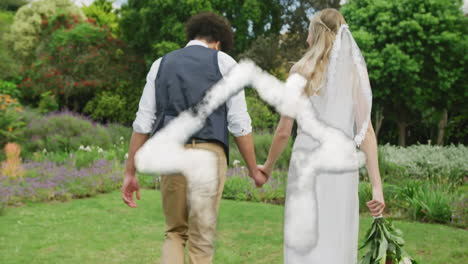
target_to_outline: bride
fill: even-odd
[[[370,119],[372,97],[365,62],[350,32],[343,16],[336,9],[326,9],[314,15],[310,22],[309,33],[307,41],[310,47],[304,55],[291,69],[291,73],[299,73],[308,80],[304,93],[310,100],[315,109],[318,118],[323,122],[342,131],[348,136],[354,138],[356,145],[367,155],[366,164],[372,186],[373,199],[366,204],[374,217],[382,214],[385,206],[379,169],[376,137]],[[318,236],[316,246],[305,252],[296,250],[285,242],[284,251],[285,264],[357,264],[359,220],[359,209],[358,190],[359,176],[357,171],[335,173],[322,172],[317,175],[315,189],[309,192],[314,192],[318,205]],[[288,176],[288,183],[285,207],[292,206],[291,195],[297,187],[298,172],[300,162],[295,161],[301,156],[297,153],[311,152],[319,143],[303,131],[298,129],[293,149]],[[294,119],[283,115],[280,120],[265,164],[259,168],[270,176],[275,163],[287,144],[293,128]],[[296,217],[313,212],[298,212]]]

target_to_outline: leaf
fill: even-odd
[[[372,253],[370,250],[362,259],[359,263],[360,264],[372,264],[371,261]]]
[[[376,234],[377,226],[377,224],[375,220],[374,221],[371,226],[371,227],[366,233],[366,237],[367,237],[364,243],[359,249],[362,249],[369,245],[369,244],[374,238]]]
[[[385,258],[387,254],[388,244],[388,242],[385,236],[382,236],[380,241],[380,245],[378,251],[377,260],[382,259],[385,261]]]
[[[385,252],[379,262],[379,264],[386,264],[387,255],[386,252]]]
[[[404,245],[405,242],[402,237],[399,236],[394,233],[390,232],[385,225],[382,225],[382,229],[386,237],[393,241],[396,244],[401,246]]]

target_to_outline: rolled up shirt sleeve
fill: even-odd
[[[233,136],[237,137],[246,135],[252,132],[251,119],[248,113],[244,90],[243,90],[238,93],[230,98],[226,103],[227,109],[228,129]],[[218,62],[221,73],[223,76],[227,75],[232,68],[237,65],[236,61],[230,56],[223,52],[218,52]]]
[[[155,86],[155,82],[161,60],[161,58],[153,63],[149,72],[146,78],[146,83],[141,97],[139,103],[139,107],[134,121],[132,127],[133,127],[133,131],[142,134],[150,134],[154,123],[156,119],[156,109]]]

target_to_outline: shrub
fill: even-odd
[[[130,140],[133,131],[132,127],[119,124],[115,123],[112,123],[107,125],[107,129],[109,133],[111,138],[111,142],[115,144],[119,144],[121,143],[127,145]]]
[[[0,201],[5,201],[11,204],[31,201],[68,200],[72,198],[79,198],[92,196],[98,193],[114,191],[120,187],[123,179],[120,173],[122,169],[111,162],[102,159],[91,163],[89,167],[76,168],[73,163],[68,162],[60,165],[52,162],[33,162],[24,164],[26,171],[22,181],[5,177],[0,172]]]
[[[9,31],[10,27],[13,22],[13,18],[15,13],[11,11],[7,11],[1,8],[2,3],[6,1],[14,2],[18,0],[2,0],[0,3],[0,65],[0,79],[7,79],[14,76],[18,74],[19,70],[19,64],[18,60],[14,59],[15,54],[11,50],[8,46],[8,44],[5,40],[6,33]],[[14,97],[14,95],[4,91],[1,87],[2,85],[2,81],[0,81],[0,93],[9,94]],[[16,89],[16,83],[15,86]]]
[[[160,179],[159,175],[152,174],[148,174],[138,173],[138,178],[140,187],[144,188],[157,189],[159,190],[160,188]]]
[[[359,206],[360,212],[366,212],[368,211],[367,202],[371,200],[372,200],[372,187],[370,183],[368,182],[361,182],[360,181],[358,190],[359,198]]]
[[[137,81],[119,80],[117,85],[111,87],[111,92],[116,94],[125,99],[125,109],[118,120],[118,122],[123,124],[130,125],[134,121],[135,117],[135,113],[137,112],[140,99],[143,89],[144,85],[143,81],[146,78],[133,77],[132,76],[133,80],[139,80]]]
[[[273,138],[273,134],[254,134],[254,139],[255,149],[257,161],[259,164],[263,164],[266,160]],[[293,140],[291,139],[288,144],[285,150],[279,158],[276,164],[276,169],[285,169],[289,168],[289,163],[292,151],[292,146]],[[239,151],[235,144],[232,136],[230,139],[230,161],[232,162],[236,160],[240,160],[241,164],[245,164]]]
[[[2,147],[8,142],[12,142],[19,139],[21,134],[21,129],[26,125],[21,115],[22,107],[16,99],[12,99],[10,95],[6,95],[0,94],[0,147]]]
[[[252,126],[255,131],[274,131],[278,123],[279,119],[279,114],[275,112],[273,108],[272,108],[258,97],[255,93],[254,95],[246,95],[246,101],[248,106],[248,110],[251,115],[252,122]]]
[[[36,106],[39,100],[39,94],[50,90],[55,95],[60,107],[65,107],[76,112],[82,112],[87,103],[95,97],[105,91],[115,92],[121,81],[139,80],[144,70],[143,61],[136,58],[122,41],[113,37],[108,28],[96,25],[94,20],[83,21],[73,15],[65,14],[58,14],[43,22],[43,32],[40,43],[35,52],[34,63],[27,67],[23,73],[25,77],[19,85],[23,91],[23,102]],[[102,112],[97,116],[102,119]],[[107,114],[110,110],[106,110],[103,114]],[[122,98],[127,99],[124,95],[120,94]]]
[[[446,181],[456,185],[460,185],[464,183],[465,178],[468,174],[468,163],[465,161],[468,156],[468,147],[462,145],[454,146],[456,145],[444,146],[418,145],[410,146],[405,148],[387,145],[379,147],[381,156],[383,157],[379,165],[386,180],[395,183],[409,178],[421,180],[431,179],[436,182]]]
[[[409,185],[403,189],[402,193],[409,205],[407,209],[412,219],[422,221],[441,223],[446,224],[451,222],[452,218],[452,205],[455,199],[448,191],[448,188],[442,185],[435,185],[414,183]]]
[[[254,200],[254,188],[248,178],[238,177],[229,177],[226,181],[224,186],[223,197],[225,199],[231,199],[239,201],[245,201]]]
[[[97,24],[101,26],[105,26],[109,27],[113,35],[117,35],[119,31],[119,10],[113,11],[112,1],[94,1],[91,5],[85,6],[82,9],[85,13],[89,20],[95,20]]]
[[[390,184],[385,183],[383,186],[383,190],[386,207],[384,213],[388,214],[388,213],[403,209],[405,205],[400,201],[400,197],[402,188],[396,185]],[[362,181],[359,184],[359,204],[360,212],[369,212],[367,205],[368,200],[369,201],[373,199],[372,191],[372,186],[370,182]]]
[[[261,189],[256,188],[255,190],[260,201],[265,202],[277,204],[284,204],[286,195],[286,191],[287,171],[285,170],[277,170],[273,172],[268,181]]]
[[[286,172],[280,170],[274,171],[269,180],[262,188],[256,188],[252,179],[248,175],[247,169],[243,167],[236,167],[229,170],[227,174],[227,178],[223,193],[223,198],[228,199],[232,199],[242,201],[259,201],[280,204],[284,204],[286,191]]]
[[[84,12],[70,0],[41,0],[39,1],[35,1],[23,6],[17,11],[9,33],[6,38],[16,55],[17,56],[26,60],[32,56],[40,40],[41,35],[50,18],[54,17],[57,13],[62,12],[76,14],[76,19],[81,21],[85,19]]]
[[[1,80],[0,81],[0,94],[9,95],[13,98],[19,98],[21,94],[20,90],[18,89],[16,84],[12,82]]]
[[[25,132],[26,137],[30,140],[28,147],[30,151],[41,151],[43,150],[55,152],[70,152],[79,149],[80,145],[89,146],[98,146],[106,149],[110,147],[111,144],[109,132],[103,126],[96,124],[81,116],[70,112],[59,112],[61,113],[51,114],[31,122]]]
[[[40,100],[38,108],[39,112],[44,113],[54,112],[58,110],[59,110],[59,106],[55,98],[55,94],[54,96],[50,91],[48,91],[41,94],[41,100]]]
[[[400,202],[398,197],[400,193],[401,187],[397,186],[399,185],[385,183],[383,186],[384,198],[385,198],[386,208],[385,210],[387,213],[394,210],[401,209],[401,202]]]
[[[125,99],[117,94],[113,94],[109,92],[105,92],[95,97],[90,101],[89,101],[84,109],[84,112],[90,114],[94,120],[98,120],[104,122],[113,122],[120,121],[122,117],[125,113],[127,111]]]

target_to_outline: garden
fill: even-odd
[[[138,174],[143,191],[138,210],[127,208],[121,200],[119,190],[122,184],[132,124],[148,71],[153,61],[165,53],[184,46],[183,22],[191,15],[205,9],[226,14],[236,31],[236,47],[232,55],[236,59],[249,58],[278,78],[285,79],[290,67],[289,61],[298,59],[304,50],[305,14],[327,7],[320,1],[293,0],[241,1],[189,1],[176,5],[171,2],[128,0],[121,6],[106,0],[97,0],[85,7],[69,0],[39,0],[35,2],[6,0],[0,4],[0,248],[0,263],[146,263],[159,259],[164,227],[159,191],[159,175]],[[468,127],[466,66],[468,38],[467,16],[461,11],[461,0],[400,0],[388,1],[352,0],[342,6],[339,1],[329,1],[332,6],[340,9],[350,25],[366,58],[374,96],[372,119],[379,143],[379,161],[387,207],[385,213],[403,231],[407,250],[420,264],[464,263],[468,261],[468,252],[463,245],[468,244]],[[282,263],[282,235],[283,209],[292,139],[272,176],[262,189],[255,188],[235,144],[231,144],[230,163],[221,206],[215,263]],[[279,116],[271,107],[261,101],[254,90],[246,88],[246,99],[251,116],[258,163],[265,161]],[[361,216],[360,235],[361,242],[372,221],[365,203],[373,197],[366,169],[361,167],[359,190]],[[283,25],[288,25],[288,34],[284,33]]]

